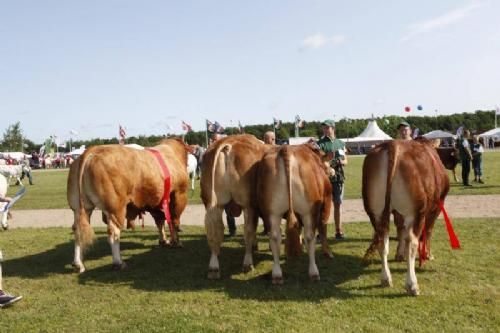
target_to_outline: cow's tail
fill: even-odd
[[[226,154],[230,152],[232,148],[232,145],[228,143],[223,143],[218,146],[214,154],[214,158],[212,166],[211,175],[211,192],[209,208],[214,208],[217,204],[217,199],[215,191],[215,174],[219,157],[220,153],[224,150]]]
[[[287,217],[286,234],[286,253],[288,257],[297,256],[301,253],[300,230],[295,216],[293,204],[292,182],[291,177],[291,170],[289,148],[288,146],[283,146],[279,153],[283,160],[286,178],[286,182],[288,191],[288,206],[289,208]]]
[[[366,259],[370,258],[384,240],[386,233],[388,233],[390,218],[391,191],[392,185],[398,162],[399,152],[399,145],[395,142],[387,145],[387,151],[388,159],[387,172],[386,189],[384,201],[384,208],[380,219],[381,220],[374,224],[374,236],[371,244],[367,250],[364,257]],[[373,212],[368,212],[369,216],[372,221],[377,218]]]
[[[79,216],[78,221],[75,226],[75,237],[77,242],[80,246],[83,251],[85,248],[92,244],[94,237],[94,233],[91,227],[90,222],[90,217],[87,213],[85,209],[84,201],[83,196],[83,176],[87,162],[92,156],[92,153],[85,152],[81,157],[78,179],[79,205]]]

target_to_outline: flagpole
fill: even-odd
[[[274,118],[273,119],[272,123],[275,139],[276,137],[276,126]]]
[[[206,148],[208,148],[208,126],[206,121],[206,127],[205,125],[206,133]]]

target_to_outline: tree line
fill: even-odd
[[[405,117],[393,115],[374,118],[381,129],[393,138],[397,136],[397,125],[403,120],[409,122],[414,129],[418,128],[420,133],[423,134],[437,129],[453,133],[461,126],[469,129],[474,133],[482,133],[494,127],[495,119],[495,110],[486,111],[479,110],[472,113],[460,113],[449,115],[427,116],[419,116],[414,113]],[[0,147],[0,151],[21,151],[30,152],[39,150],[42,144],[36,144],[24,136],[20,121],[6,128]],[[370,119],[357,119],[343,118],[336,121],[336,137],[341,138],[349,138],[357,136],[365,129]],[[167,136],[149,135],[126,137],[126,143],[134,143],[144,146],[153,146]],[[321,126],[321,121],[306,122],[303,128],[299,128],[299,135],[303,137],[321,137],[322,133]],[[277,141],[287,139],[295,135],[295,122],[284,122],[276,131]],[[118,138],[102,139],[98,138],[87,140],[74,140],[71,146],[76,147],[83,145],[89,147],[94,145],[111,144],[118,144]],[[244,132],[262,138],[266,131],[273,131],[273,124],[260,124],[244,126]],[[206,131],[191,131],[185,135],[185,141],[190,144],[206,145]],[[224,133],[228,135],[239,134],[240,132],[238,127],[225,128]],[[65,148],[61,148],[60,151],[69,151],[69,143]]]

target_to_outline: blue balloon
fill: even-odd
[[[417,108],[419,111],[423,110],[423,109],[422,105],[418,105]]]

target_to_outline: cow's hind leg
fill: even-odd
[[[244,213],[245,220],[244,221],[244,230],[245,250],[245,254],[243,264],[243,272],[247,272],[252,271],[254,267],[253,264],[253,249],[256,242],[256,228],[258,221],[258,216],[255,211],[251,208],[247,208]]]
[[[125,210],[119,214],[110,214],[108,220],[108,241],[110,245],[112,253],[112,266],[113,270],[121,270],[126,268],[126,264],[122,261],[120,250],[120,240],[121,228],[118,226],[122,226],[125,222]]]
[[[405,223],[407,232],[406,245],[407,262],[407,266],[406,285],[405,283],[406,290],[409,295],[415,296],[419,295],[419,288],[416,276],[415,269],[415,260],[417,255],[418,249],[418,237],[415,235],[412,221],[405,219]],[[418,221],[414,222],[417,223]]]
[[[283,284],[283,277],[282,270],[280,266],[280,257],[281,235],[281,230],[280,226],[281,220],[281,216],[271,216],[269,220],[271,225],[270,240],[270,246],[273,256],[272,279],[272,284]]]
[[[398,243],[395,258],[396,261],[400,261],[401,262],[405,260],[405,246],[406,248],[405,233],[406,235],[404,220],[403,216],[396,211],[395,210],[393,214],[394,218],[394,223],[396,227],[397,231],[397,235]]]
[[[392,278],[388,263],[389,245],[389,235],[387,230],[385,230],[382,237],[382,241],[378,245],[378,249],[381,259],[382,263],[381,280],[381,287],[392,287]]]
[[[312,281],[319,281],[320,279],[319,271],[316,264],[315,259],[315,250],[316,246],[315,239],[313,224],[313,219],[308,215],[302,216],[302,220],[304,224],[305,241],[309,258],[309,276]]]
[[[220,279],[220,273],[219,262],[218,257],[220,253],[220,249],[222,242],[224,238],[224,227],[222,217],[222,213],[223,209],[219,207],[213,207],[207,209],[205,215],[205,226],[207,237],[208,244],[211,251],[211,255],[209,263],[208,272],[208,279]]]
[[[74,258],[72,265],[74,269],[77,273],[82,273],[86,270],[84,265],[83,262],[83,251],[75,232]],[[74,223],[72,227],[74,233],[76,230],[76,225],[78,222],[79,217],[79,213],[78,210],[74,210]],[[90,220],[91,215],[92,213],[92,209],[88,210],[87,208],[86,213]]]

